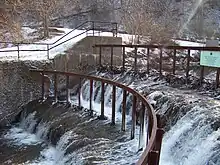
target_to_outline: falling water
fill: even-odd
[[[157,112],[164,112],[171,111],[171,116],[174,115],[178,118],[177,122],[170,126],[170,129],[165,133],[162,145],[161,160],[161,165],[220,165],[220,160],[219,156],[220,150],[220,102],[211,103],[206,99],[202,100],[201,96],[197,100],[193,94],[193,98],[190,103],[185,104],[180,101],[174,101],[178,97],[186,97],[186,100],[190,100],[189,96],[184,94],[182,90],[175,90],[172,88],[162,88],[163,80],[154,82],[149,78],[132,80],[128,74],[121,76],[116,76],[115,80],[128,84],[139,91],[143,91],[151,86],[154,92],[149,95],[150,102],[155,105],[161,104],[161,107],[157,109]],[[59,139],[55,145],[51,145],[48,139],[48,134],[51,130],[51,122],[58,120],[63,115],[57,115],[60,116],[49,122],[38,121],[36,117],[38,112],[32,112],[27,115],[23,115],[19,125],[11,128],[4,137],[12,142],[11,144],[28,147],[28,145],[41,145],[40,154],[35,159],[25,163],[25,165],[52,165],[56,164],[63,165],[79,165],[92,158],[94,164],[122,165],[129,164],[136,161],[139,157],[141,153],[137,153],[138,147],[138,139],[125,141],[121,140],[129,136],[126,135],[118,138],[115,138],[117,142],[113,144],[107,137],[88,139],[75,131],[87,123],[91,125],[93,120],[97,126],[97,122],[108,123],[109,120],[105,121],[99,121],[92,119],[84,118],[87,119],[80,123],[72,123],[77,125],[64,133]],[[93,90],[93,109],[100,115],[101,83],[94,83]],[[110,120],[111,114],[111,95],[112,87],[106,84],[105,89],[105,114]],[[121,122],[121,104],[123,96],[123,90],[117,88],[116,93],[116,125]],[[89,82],[86,80],[82,87],[81,98],[82,104],[85,108],[89,108],[89,103],[90,91]],[[128,95],[127,100],[128,112],[126,117],[127,123],[127,130],[130,130],[129,120],[129,116],[131,97]],[[170,97],[175,99],[170,102],[167,93],[172,92]],[[174,114],[183,110],[187,112],[182,115]],[[98,155],[88,150],[95,148]],[[80,111],[75,113],[83,116],[84,112]],[[70,115],[73,111],[64,112],[66,115]],[[73,98],[73,103],[78,104],[77,99]],[[140,132],[137,129],[136,136],[137,138]],[[78,147],[84,144],[86,144],[82,147]],[[66,120],[69,116],[63,119]],[[156,89],[162,90],[162,92]]]
[[[113,141],[107,138],[88,138],[83,136],[76,132],[77,128],[79,131],[83,125],[87,124],[92,125],[91,122],[97,123],[96,118],[88,119],[86,112],[74,112],[86,117],[84,121],[80,123],[75,123],[77,125],[62,135],[55,145],[50,144],[50,138],[54,138],[51,135],[51,131],[61,126],[59,125],[53,128],[53,123],[58,121],[62,115],[53,119],[46,121],[44,121],[38,118],[43,115],[36,111],[32,112],[28,111],[29,115],[25,112],[21,114],[21,119],[19,123],[11,128],[4,136],[4,138],[11,141],[14,145],[18,144],[22,147],[28,148],[32,146],[39,145],[40,153],[32,160],[30,160],[23,163],[25,165],[52,165],[56,164],[63,165],[75,165],[84,164],[90,162],[97,164],[121,165],[134,163],[140,156],[141,152],[138,152],[140,146],[138,146],[139,131],[139,127],[137,126],[135,134],[135,139],[131,140],[130,141],[131,119],[130,115],[131,107],[129,103],[131,98],[128,94],[127,100],[126,129],[127,131],[122,134],[120,133],[121,125],[121,104],[123,96],[123,90],[116,88],[116,126],[111,128],[117,130],[116,132],[120,134],[120,136],[115,137]],[[109,130],[112,112],[111,109],[112,85],[105,85],[105,115],[109,119],[105,121],[99,121],[103,124],[101,126],[107,125]],[[101,84],[97,82],[94,82],[93,87],[93,108],[96,114],[100,115]],[[85,81],[81,90],[81,103],[84,108],[89,108],[90,86],[89,81]],[[62,120],[68,119],[72,114],[66,111],[65,115],[68,115]],[[77,99],[73,97],[71,101],[77,105]],[[46,109],[43,113],[46,113]],[[114,135],[108,135],[109,137]],[[93,152],[95,147],[95,152]],[[91,148],[91,151],[88,149]],[[56,114],[54,110],[52,110]]]
[[[170,131],[165,134],[162,150],[161,165],[219,165],[220,161],[219,157],[220,147],[219,149],[220,143],[219,139],[220,137],[220,129],[213,130],[212,125],[210,121],[212,117],[210,116],[209,111],[216,114],[215,118],[220,116],[219,108],[210,109],[202,108],[203,107],[195,107],[182,118],[178,121],[176,125],[172,127]]]

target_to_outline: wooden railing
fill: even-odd
[[[78,106],[81,107],[81,95],[82,81],[86,80],[90,82],[90,95],[89,102],[90,106],[89,107],[90,115],[93,115],[93,111],[92,107],[93,101],[93,90],[94,83],[98,82],[101,83],[101,100],[100,102],[101,114],[99,118],[101,120],[105,119],[105,104],[104,106],[105,98],[105,85],[112,85],[112,99],[111,97],[112,109],[111,122],[114,126],[115,122],[116,112],[116,89],[119,88],[123,91],[122,110],[121,115],[122,115],[121,126],[121,130],[124,131],[126,130],[126,115],[127,107],[126,103],[127,99],[127,94],[131,94],[133,99],[132,100],[132,120],[131,135],[131,139],[135,139],[136,124],[138,119],[139,123],[140,132],[139,137],[139,148],[144,150],[140,158],[136,164],[139,165],[158,165],[159,163],[161,145],[162,141],[162,137],[164,132],[160,126],[160,116],[156,115],[154,109],[144,96],[139,93],[133,89],[127,86],[120,83],[116,82],[103,78],[86,75],[68,72],[51,71],[39,70],[31,70],[32,73],[36,73],[41,75],[42,79],[42,99],[46,98],[45,97],[45,75],[54,77],[53,83],[54,85],[53,89],[54,97],[54,101],[58,101],[58,88],[59,82],[58,80],[59,76],[65,76],[66,82],[65,91],[66,89],[66,102],[70,102],[70,77],[78,80],[79,89],[77,93],[78,102]],[[146,132],[144,132],[144,127],[146,126]],[[146,139],[143,138],[145,133]],[[138,107],[141,109],[138,112]],[[146,147],[144,142],[146,140]]]
[[[108,47],[111,51],[109,55],[110,63],[110,68],[113,68],[114,55],[113,52],[115,48],[121,48],[122,50],[122,62],[120,66],[122,67],[122,71],[126,69],[126,64],[125,66],[126,60],[126,53],[125,49],[128,48],[133,48],[134,55],[133,56],[133,70],[136,71],[138,70],[137,63],[138,59],[138,49],[144,49],[148,50],[146,52],[147,64],[143,66],[143,70],[144,70],[149,74],[150,70],[152,69],[150,66],[150,58],[154,56],[150,54],[150,50],[154,49],[158,49],[159,59],[158,64],[158,68],[160,76],[162,76],[164,62],[163,57],[163,51],[168,50],[172,51],[172,55],[168,58],[173,61],[172,62],[171,66],[172,68],[170,74],[171,74],[175,75],[177,70],[177,51],[185,51],[186,55],[185,54],[186,60],[186,65],[185,70],[182,71],[186,73],[183,75],[186,79],[187,84],[190,74],[189,75],[190,70],[191,56],[191,51],[220,51],[220,47],[209,47],[181,46],[177,46],[157,45],[127,45],[101,44],[97,44],[99,45],[94,45],[94,47],[99,48],[99,65],[101,66],[105,66],[102,62],[102,56],[103,58],[102,50]],[[200,69],[200,84],[202,84],[204,79],[204,70],[205,66],[199,65]],[[216,80],[215,84],[217,89],[219,86],[219,80],[220,68],[213,68],[216,69]]]

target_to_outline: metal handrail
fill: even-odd
[[[12,44],[16,46],[17,46],[17,50],[0,50],[0,52],[18,52],[18,60],[20,56],[19,53],[19,52],[26,51],[43,51],[47,52],[48,60],[49,58],[49,51],[56,47],[65,43],[87,32],[91,30],[93,30],[93,37],[95,34],[95,24],[97,23],[102,24],[106,24],[115,25],[115,28],[112,27],[113,34],[115,29],[117,35],[117,24],[116,22],[112,22],[96,21],[87,21],[82,23],[75,28],[58,39],[52,43],[42,43],[34,42],[36,43],[24,42],[6,42],[0,41],[0,43],[7,44]],[[76,30],[83,27],[90,23],[92,23],[92,27],[90,27],[83,32],[72,37],[54,46],[50,47],[50,46],[55,44],[60,41],[67,36]],[[29,49],[31,50],[20,49],[20,45],[25,45],[23,44],[30,45],[42,45],[47,46],[46,49],[35,49],[37,50]],[[2,48],[5,49],[9,49],[7,48]],[[100,29],[102,28],[97,28]]]
[[[192,60],[191,59],[191,51],[220,51],[220,47],[216,47],[196,46],[187,46],[167,45],[135,45],[129,44],[131,45],[115,44],[97,44],[93,46],[95,48],[99,48],[99,65],[102,66],[102,49],[105,48],[110,48],[111,54],[111,60],[110,65],[112,69],[113,67],[113,49],[116,48],[122,48],[122,70],[125,70],[125,57],[126,55],[125,48],[134,48],[134,55],[133,57],[134,61],[133,66],[135,71],[139,70],[138,69],[137,64],[138,66],[137,60],[138,62],[138,48],[143,48],[147,50],[146,56],[147,58],[147,63],[146,70],[149,75],[150,71],[150,50],[153,49],[159,49],[159,59],[158,63],[159,67],[159,72],[160,76],[163,76],[163,54],[164,50],[171,50],[172,55],[171,55],[170,59],[172,59],[172,67],[170,71],[172,75],[175,75],[177,70],[176,64],[177,62],[177,51],[180,51],[185,52],[186,64],[185,73],[186,83],[188,83],[190,74],[190,64]],[[204,78],[204,70],[205,66],[199,64],[200,68],[200,85],[202,85]],[[220,76],[220,68],[215,68],[216,70],[216,81],[215,79],[216,88],[218,88],[220,84],[219,78]]]
[[[48,49],[50,50],[54,48],[67,42],[79,36],[88,32],[89,31],[91,30],[87,30],[79,34],[77,34],[77,35],[70,38],[54,46]]]
[[[131,139],[133,139],[135,135],[135,128],[137,116],[137,109],[136,104],[138,99],[142,105],[140,115],[140,129],[139,144],[141,144],[144,136],[143,130],[145,122],[144,123],[144,118],[148,118],[147,140],[147,145],[140,158],[136,164],[139,165],[158,165],[159,163],[161,144],[163,132],[160,127],[159,123],[159,119],[150,103],[149,103],[145,97],[133,89],[127,86],[117,82],[104,78],[81,74],[70,72],[53,71],[37,70],[30,70],[31,72],[36,73],[40,73],[42,80],[42,99],[44,99],[44,92],[45,94],[44,86],[45,80],[44,82],[45,75],[54,75],[55,79],[54,82],[54,98],[57,102],[57,87],[58,83],[57,79],[58,75],[66,76],[66,101],[69,102],[69,77],[72,76],[77,78],[80,80],[79,87],[81,90],[81,83],[82,79],[89,80],[90,82],[90,107],[91,115],[93,111],[91,107],[92,107],[92,100],[93,82],[101,82],[102,86],[101,95],[102,96],[101,103],[101,114],[100,119],[104,119],[104,88],[105,84],[112,85],[112,124],[115,124],[115,104],[116,94],[115,92],[117,87],[123,90],[123,99],[124,97],[122,105],[123,105],[122,116],[122,131],[125,131],[125,123],[126,101],[126,94],[129,93],[133,95],[132,114],[132,122]],[[79,106],[81,106],[81,100],[78,96]],[[82,94],[79,89],[78,94],[78,95]]]
[[[26,44],[41,45],[52,45],[56,43],[62,39],[67,36],[74,31],[80,28],[89,23],[100,23],[107,24],[116,25],[117,23],[118,22],[114,22],[100,21],[86,21],[78,25],[76,26],[78,27],[76,27],[69,32],[67,33],[63,36],[58,39],[52,43],[45,43],[41,42],[43,43],[35,42],[21,42],[23,41],[19,42],[4,41],[0,41],[0,43],[4,43],[16,45],[20,44],[18,45]],[[91,27],[90,30],[93,30]]]

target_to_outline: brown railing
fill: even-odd
[[[65,76],[66,84],[65,88],[66,92],[66,102],[69,102],[70,98],[70,77],[78,81],[79,89],[76,95],[78,95],[78,106],[81,107],[81,93],[82,81],[86,80],[90,82],[90,97],[89,102],[90,106],[89,110],[91,115],[93,115],[92,103],[93,93],[93,85],[97,82],[101,83],[101,99],[100,103],[101,113],[99,119],[105,119],[105,108],[104,103],[105,97],[104,92],[105,94],[105,85],[112,85],[112,109],[111,122],[114,126],[115,122],[116,106],[116,87],[123,90],[122,111],[122,119],[121,130],[125,132],[126,126],[126,114],[127,108],[126,106],[127,94],[131,94],[133,99],[132,100],[132,120],[131,135],[131,139],[135,139],[135,134],[136,122],[138,119],[140,128],[139,141],[139,148],[145,148],[140,158],[136,164],[139,165],[158,165],[159,163],[161,145],[162,141],[162,137],[164,132],[160,126],[160,119],[158,115],[156,115],[154,110],[151,105],[144,96],[139,93],[133,89],[125,85],[103,78],[86,75],[74,73],[66,72],[53,71],[37,70],[31,70],[32,73],[36,73],[42,76],[42,99],[46,98],[45,97],[45,75],[52,75],[54,78],[54,100],[57,101],[58,99],[58,88],[59,82],[58,80],[59,76]],[[146,143],[147,141],[146,148],[144,145],[143,147],[144,135],[146,133]],[[148,132],[144,132],[144,126],[146,126]]]
[[[107,31],[113,32],[112,33],[114,37],[117,36],[118,30],[118,25],[116,22],[112,22],[94,21],[87,21],[79,25],[74,29],[64,35],[54,42],[52,43],[42,43],[32,42],[34,43],[28,42],[6,42],[0,41],[0,45],[3,44],[11,44],[18,48],[17,49],[11,50],[1,50],[0,48],[0,53],[3,52],[17,52],[17,58],[19,61],[20,57],[20,52],[47,52],[47,58],[49,61],[50,57],[50,51],[55,48],[75,38],[84,34],[88,34],[91,30],[91,35],[94,36],[95,36],[96,33],[100,34],[104,29],[105,33]],[[22,44],[23,45],[36,45],[45,46],[45,48],[43,49],[21,49]],[[78,34],[59,43],[59,41],[60,41],[78,29],[84,30],[84,31]]]
[[[110,65],[112,69],[113,67],[114,56],[113,52],[115,48],[122,48],[122,62],[121,67],[122,65],[122,70],[126,69],[125,63],[126,55],[125,48],[132,48],[134,49],[134,53],[133,58],[134,59],[133,66],[134,71],[138,70],[137,64],[138,56],[138,49],[143,48],[147,50],[146,56],[147,58],[147,63],[144,67],[144,70],[145,68],[148,74],[149,74],[151,68],[150,67],[150,57],[152,57],[151,53],[150,55],[150,50],[155,49],[159,49],[159,59],[158,63],[159,67],[159,73],[162,77],[163,67],[163,51],[166,50],[171,50],[172,52],[172,57],[169,58],[172,60],[172,68],[170,73],[174,75],[176,74],[177,69],[176,65],[177,59],[177,51],[185,51],[186,53],[186,62],[185,75],[184,75],[187,81],[186,83],[188,82],[190,69],[191,57],[190,55],[192,50],[201,51],[220,51],[220,47],[204,47],[184,46],[175,46],[155,45],[111,45],[99,44],[94,46],[99,48],[99,65],[103,67],[102,60],[102,49],[105,48],[110,48],[111,52],[109,55],[110,57]],[[204,79],[204,70],[205,66],[203,66],[199,65],[200,69],[200,83],[201,85]],[[219,80],[220,68],[215,68],[216,70],[216,86],[218,89],[219,85]]]

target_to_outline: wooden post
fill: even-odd
[[[78,103],[79,109],[81,106],[81,86],[82,86],[81,82],[81,78],[79,78],[79,85],[78,98]]]
[[[93,36],[95,36],[95,23],[96,22],[92,21],[92,26]]]
[[[151,49],[147,48],[147,74],[151,73],[150,72],[150,56],[149,58],[150,54],[150,50]]]
[[[137,72],[137,47],[135,47],[135,51],[134,64],[134,71]]]
[[[153,122],[150,116],[148,116],[148,129],[149,139],[151,136],[152,129],[153,125],[152,127],[152,122]]]
[[[111,66],[111,70],[113,70],[113,46],[111,46],[111,64],[110,62]]]
[[[155,149],[154,147],[155,151],[158,151],[158,160],[157,164],[159,164],[159,161],[161,149],[163,136],[165,132],[164,131],[162,128],[162,125],[160,115],[157,114],[157,119],[158,125],[157,123],[158,127],[156,134],[156,140]]]
[[[20,51],[19,44],[17,45],[18,53],[18,61],[20,58]]]
[[[134,139],[135,135],[135,131],[136,121],[136,105],[137,99],[135,95],[133,95],[133,99],[132,110],[132,122],[131,135],[131,139]]]
[[[200,66],[200,71],[201,69],[200,76],[200,85],[202,85],[204,77],[204,66]]]
[[[90,83],[90,115],[93,116],[92,104],[93,90],[93,81],[91,78]]]
[[[173,60],[173,75],[175,75],[176,65],[176,49],[174,49]]]
[[[112,88],[112,125],[115,125],[115,114],[116,100],[116,86],[113,85]]]
[[[190,58],[190,49],[188,49],[187,60],[186,73],[186,78],[188,84],[189,72]]]
[[[105,86],[105,83],[101,82],[101,114],[100,119],[103,120],[104,120],[104,100],[105,88],[104,90]]]
[[[68,104],[70,101],[70,97],[69,84],[69,77],[70,76],[66,75],[66,100]]]
[[[139,141],[139,149],[142,149],[144,146],[144,142],[143,144],[144,138],[143,140],[144,136],[144,123],[145,119],[144,121],[145,115],[145,106],[142,102],[141,108],[139,113],[140,125]]]
[[[54,73],[54,98],[56,103],[58,101],[57,88],[57,75],[58,74]]]
[[[125,70],[125,46],[123,46],[123,51],[122,64],[122,68],[124,72]]]
[[[121,127],[122,131],[125,131],[125,127],[126,123],[125,124],[126,112],[126,102],[127,94],[126,90],[123,90],[123,97],[122,110],[122,129]]]
[[[101,62],[102,59],[101,55],[102,57],[102,47],[100,45],[99,50],[99,64],[100,68],[102,65],[102,60]]]
[[[160,52],[160,56],[159,67],[159,71],[161,77],[162,75],[162,55],[163,51],[161,47]]]
[[[41,92],[42,90],[41,95],[41,99],[44,100],[44,91],[45,93],[44,88],[44,72],[41,72],[42,75],[41,76],[42,81]]]
[[[219,80],[220,68],[217,68],[216,79],[216,88],[220,87],[219,86]]]
[[[158,151],[151,151],[149,154],[148,161],[147,165],[160,165],[156,163],[159,161],[159,155]]]

